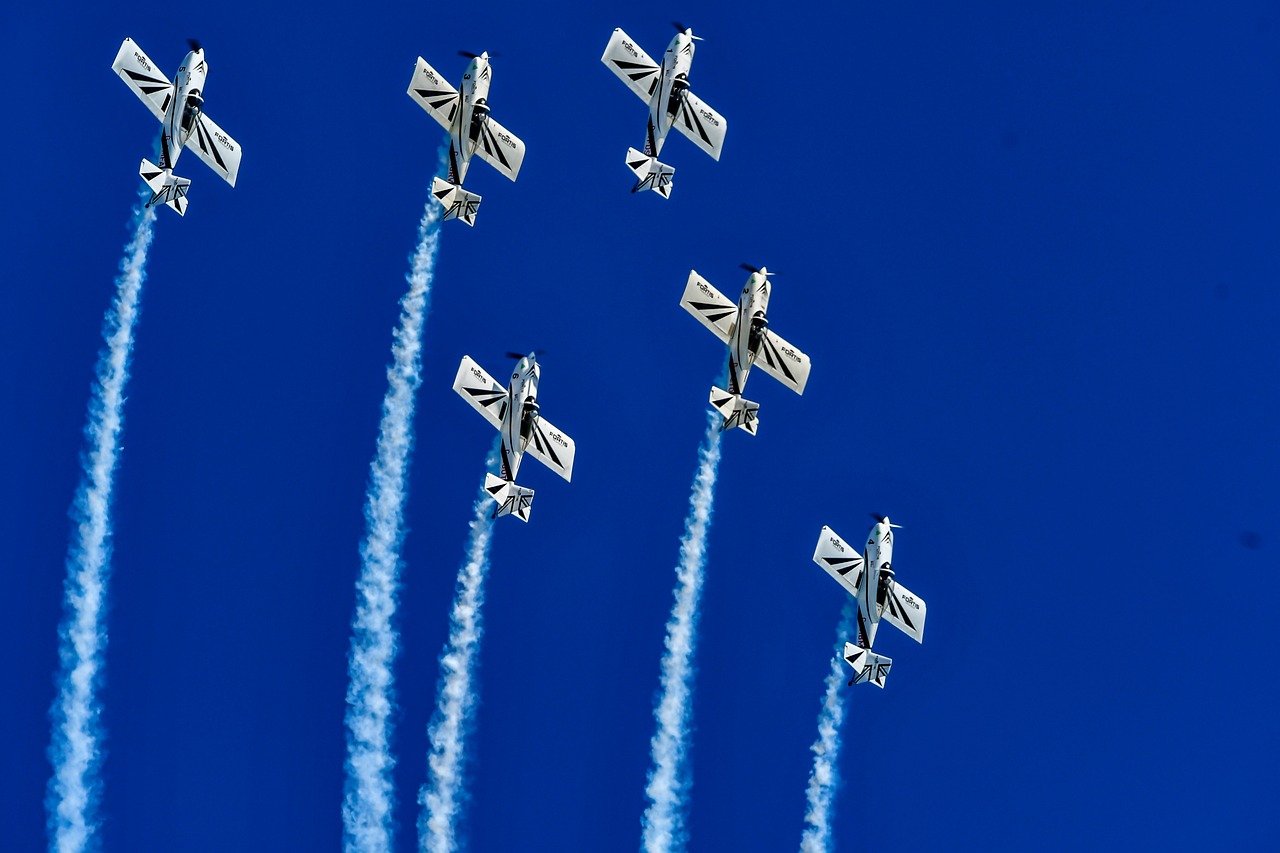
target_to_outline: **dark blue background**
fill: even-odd
[[[517,185],[478,164],[467,184],[485,197],[476,229],[447,223],[427,330],[404,552],[397,750],[399,847],[410,850],[448,606],[491,431],[448,387],[464,352],[498,374],[504,350],[545,347],[542,411],[578,441],[573,484],[531,466],[525,479],[540,493],[532,523],[502,522],[493,546],[468,831],[474,849],[630,849],[638,839],[663,629],[709,383],[724,350],[676,305],[690,267],[736,294],[742,260],[777,268],[771,324],[815,362],[802,399],[759,375],[760,436],[727,435],[711,541],[698,658],[690,831],[694,849],[787,849],[798,842],[818,704],[843,594],[809,559],[822,523],[857,542],[877,510],[904,524],[895,555],[899,578],[931,605],[926,645],[881,633],[896,668],[886,690],[851,691],[835,831],[843,849],[1265,846],[1276,841],[1273,604],[1279,543],[1276,367],[1280,15],[1274,3],[709,4],[664,7],[514,4],[96,4],[6,6],[3,246],[0,394],[0,732],[0,836],[12,850],[39,848],[64,564],[89,385],[138,176],[158,126],[109,68],[121,39],[130,35],[170,74],[196,35],[210,58],[206,109],[246,150],[234,191],[188,154],[177,170],[194,181],[186,219],[161,211],[138,332],[117,493],[105,708],[104,844],[114,850],[332,849],[340,843],[346,663],[366,480],[404,274],[441,132],[404,94],[417,54],[456,79],[463,49],[497,51],[492,114],[529,145]],[[612,27],[621,26],[657,57],[676,17],[701,33],[692,89],[730,120],[722,163],[674,137],[663,155],[678,171],[672,200],[629,196],[624,150],[643,141],[644,107],[598,61]]]

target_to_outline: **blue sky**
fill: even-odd
[[[894,553],[899,578],[931,606],[926,644],[882,632],[895,667],[887,689],[851,691],[835,829],[839,848],[1263,846],[1276,837],[1272,602],[1280,543],[1277,367],[1280,15],[1273,4],[999,4],[946,10],[900,4],[432,7],[424,4],[49,5],[6,7],[7,189],[0,420],[1,729],[11,736],[0,778],[0,835],[16,850],[40,846],[61,589],[89,385],[138,176],[158,126],[109,68],[121,39],[130,35],[170,74],[195,35],[209,54],[206,110],[246,151],[234,191],[188,154],[177,171],[194,180],[186,219],[161,212],[142,304],[116,497],[105,711],[104,844],[109,849],[326,849],[340,843],[346,661],[364,498],[396,308],[441,133],[404,93],[416,55],[458,78],[461,49],[496,51],[492,114],[529,146],[518,184],[478,163],[467,184],[485,198],[475,230],[447,223],[427,327],[404,555],[397,739],[400,848],[411,849],[441,647],[470,508],[492,432],[449,388],[464,352],[497,374],[504,350],[543,347],[542,412],[578,441],[574,482],[528,468],[538,499],[530,525],[504,519],[493,542],[468,832],[473,849],[624,849],[637,844],[663,630],[707,393],[724,351],[677,303],[690,267],[736,293],[742,260],[777,268],[771,326],[814,359],[804,397],[757,376],[760,434],[726,436],[702,610],[689,825],[693,849],[785,849],[798,843],[816,715],[843,594],[809,558],[821,524],[856,542],[878,511],[905,525]],[[657,56],[675,17],[702,33],[691,87],[731,123],[721,163],[674,137],[663,155],[677,170],[672,200],[631,196],[623,152],[643,140],[644,108],[597,59],[616,25]]]

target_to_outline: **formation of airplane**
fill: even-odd
[[[675,168],[657,160],[668,133],[673,126],[715,160],[719,161],[727,128],[727,120],[689,90],[689,78],[696,42],[702,40],[689,28],[674,22],[677,33],[666,49],[661,65],[653,61],[637,43],[620,28],[615,29],[601,58],[603,63],[650,108],[643,152],[629,147],[625,161],[638,180],[631,191],[652,190],[669,199]]]
[[[876,520],[867,537],[865,554],[860,555],[828,526],[823,527],[812,559],[857,600],[857,643],[846,643],[843,656],[855,672],[849,683],[870,682],[882,689],[893,661],[888,657],[876,654],[872,650],[879,622],[882,618],[922,644],[926,613],[926,603],[896,580],[892,564],[893,530],[900,528],[885,516],[873,516]]]
[[[711,386],[710,402],[723,417],[722,430],[738,426],[753,436],[757,430],[759,404],[741,397],[752,365],[758,364],[767,373],[798,394],[802,394],[810,372],[810,358],[768,328],[767,312],[771,291],[770,272],[767,268],[741,264],[750,275],[736,304],[723,295],[695,271],[691,271],[680,303],[685,309],[729,347],[728,364],[728,389]]]
[[[147,208],[162,202],[181,215],[185,214],[190,180],[174,175],[173,171],[184,146],[190,149],[214,171],[230,184],[235,185],[241,158],[240,145],[205,114],[203,92],[209,68],[202,46],[195,40],[189,40],[189,49],[172,83],[131,38],[125,38],[113,63],[113,69],[162,124],[159,166],[144,158],[141,162],[139,173],[152,192]]]
[[[485,488],[497,505],[493,516],[514,515],[527,523],[535,490],[519,486],[515,481],[523,456],[526,452],[568,481],[571,477],[575,453],[574,441],[542,417],[537,399],[540,370],[535,354],[507,353],[518,361],[513,369],[509,386],[504,387],[483,370],[470,356],[463,356],[454,381],[453,389],[499,431],[501,436],[501,478],[487,473]]]
[[[491,117],[488,100],[492,77],[492,67],[488,52],[476,54],[461,50],[460,54],[470,59],[457,90],[419,56],[408,90],[409,95],[450,134],[447,179],[434,178],[432,192],[445,209],[444,219],[459,219],[472,226],[482,197],[461,188],[473,155],[477,155],[510,180],[515,181],[525,156],[525,143]]]
[[[131,38],[124,39],[112,67],[162,124],[158,165],[144,158],[138,171],[152,192],[148,207],[163,203],[184,216],[190,182],[173,171],[185,146],[234,187],[241,159],[241,146],[204,113],[204,89],[209,69],[202,46],[194,40],[172,83]],[[621,28],[614,31],[601,60],[650,107],[644,150],[629,149],[626,162],[638,179],[632,191],[651,190],[669,198],[675,169],[657,159],[672,126],[718,161],[728,123],[689,90],[689,75],[698,35],[678,24],[660,65],[652,60]],[[749,276],[736,304],[691,270],[680,304],[728,346],[727,389],[712,386],[710,402],[723,418],[721,430],[737,427],[756,434],[759,405],[742,397],[750,370],[755,364],[800,395],[810,373],[810,359],[767,327],[771,271],[743,264]],[[407,94],[446,129],[450,141],[447,177],[433,179],[432,194],[445,209],[444,217],[474,224],[481,198],[461,186],[475,154],[514,182],[525,157],[525,144],[491,117],[488,101],[492,72],[489,53],[461,53],[471,59],[456,89],[419,56]],[[463,357],[452,387],[501,434],[501,476],[487,474],[485,488],[495,502],[494,517],[510,514],[528,522],[534,491],[514,482],[526,452],[570,481],[575,453],[575,442],[541,416],[537,395],[540,370],[535,354],[508,354],[517,360],[508,386],[501,385],[468,356]],[[812,558],[858,601],[857,642],[845,644],[844,657],[855,672],[849,683],[868,682],[883,687],[893,660],[871,651],[881,617],[922,643],[926,603],[897,582],[892,566],[893,523],[878,515],[862,555],[825,525]]]

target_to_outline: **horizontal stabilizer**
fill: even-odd
[[[470,226],[474,225],[475,219],[481,200],[481,196],[467,191],[460,186],[437,177],[433,179],[432,194],[441,204],[444,209],[444,220],[460,219]]]
[[[151,189],[152,195],[145,207],[151,207],[159,203],[166,204],[180,215],[184,215],[187,204],[186,198],[191,180],[175,176],[171,170],[163,169],[144,158],[140,165],[139,174]]]
[[[736,395],[712,385],[709,402],[723,417],[722,431],[738,427],[753,435],[757,433],[759,404],[745,399],[740,395]]]
[[[528,522],[535,490],[520,486],[515,483],[486,473],[485,490],[493,499],[497,505],[493,513],[494,518],[506,515],[514,515],[524,522]]]
[[[656,158],[629,147],[625,161],[637,178],[637,183],[632,189],[632,193],[644,190],[653,190],[664,198],[669,198],[674,174],[674,168],[658,161]]]
[[[855,673],[848,683],[850,687],[857,683],[868,682],[874,684],[878,687],[883,688],[892,664],[891,658],[874,653],[870,650],[851,643],[845,643],[844,657]]]

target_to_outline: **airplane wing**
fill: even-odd
[[[888,593],[881,615],[887,621],[917,641],[922,643],[926,614],[926,604],[922,599],[915,595],[895,580]]]
[[[661,67],[645,53],[632,38],[618,27],[613,33],[600,60],[612,71],[644,102],[649,103],[660,79]]]
[[[237,142],[227,134],[205,114],[201,113],[198,118],[195,129],[186,142],[186,147],[195,153],[202,161],[234,187],[241,159],[241,149]]]
[[[718,291],[695,271],[691,270],[680,304],[723,342],[728,343],[736,320],[738,306]]]
[[[489,375],[469,356],[463,356],[453,384],[454,390],[476,409],[495,429],[500,429],[502,420],[507,404],[507,390]]]
[[[113,69],[149,109],[157,119],[163,121],[166,109],[172,96],[173,86],[167,78],[131,38],[125,38],[113,63]]]
[[[761,342],[755,365],[797,393],[802,394],[810,372],[810,358],[770,330],[766,329]]]
[[[490,117],[485,122],[480,134],[480,140],[475,152],[485,161],[511,180],[515,181],[525,155],[525,143]]]
[[[459,108],[461,99],[458,91],[431,67],[422,57],[418,57],[416,67],[408,89],[409,96],[442,125],[445,130],[450,129]]]
[[[862,556],[829,527],[823,526],[813,557],[814,561],[831,575],[847,592],[856,597],[858,593],[858,584],[864,564]]]
[[[575,445],[572,439],[555,427],[540,415],[535,423],[528,444],[524,450],[568,481],[570,482],[575,453]]]
[[[727,128],[727,120],[700,100],[690,91],[686,91],[673,125],[690,140],[714,159],[719,160]]]

